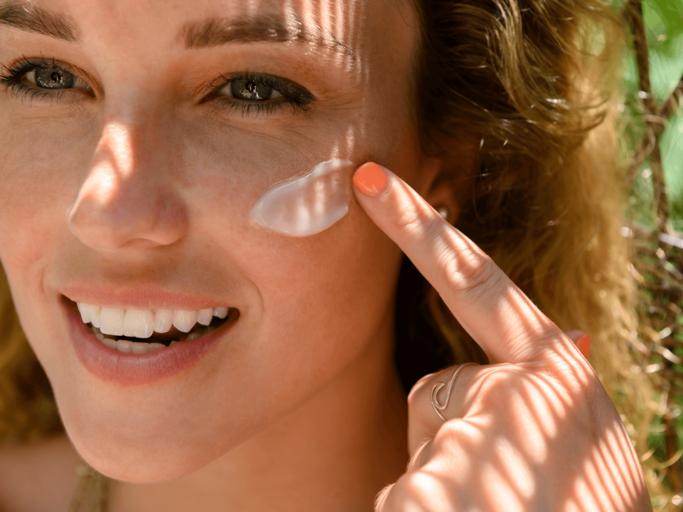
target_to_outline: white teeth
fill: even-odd
[[[113,349],[117,349],[117,341],[113,339],[104,337],[103,338],[101,341],[108,347]]]
[[[100,312],[100,328],[102,333],[111,335],[120,336],[124,335],[124,322],[125,310],[121,308],[109,308],[103,307]]]
[[[132,342],[132,353],[137,354],[143,354],[148,353],[148,346],[150,345],[144,342]]]
[[[94,334],[102,341],[109,339],[105,344],[118,349],[117,341],[110,338],[116,336],[124,336],[133,338],[148,339],[156,333],[168,333],[173,326],[185,333],[189,333],[197,323],[204,327],[185,337],[180,337],[181,341],[193,340],[213,330],[218,326],[210,326],[214,316],[223,320],[228,317],[232,308],[225,307],[205,308],[197,311],[161,309],[154,310],[150,309],[102,307],[85,303],[77,303],[77,308],[84,323],[90,323]],[[128,353],[133,351],[134,346],[126,344],[128,340],[122,340],[121,351]],[[156,343],[144,343],[148,350],[151,345],[161,345],[161,347],[154,347],[155,351],[166,346]],[[143,353],[143,347],[138,347],[136,353]]]
[[[117,340],[104,336],[98,328],[92,327],[92,331],[95,335],[103,344],[112,349],[125,353],[142,354],[154,352],[167,347],[163,344],[154,342],[153,343],[143,342],[132,342],[128,340]]]
[[[213,308],[205,308],[207,309],[202,309],[198,311],[197,319],[197,323],[202,325],[207,326],[211,323],[213,316]]]
[[[87,324],[88,323],[90,323],[90,317],[89,308],[87,304],[81,303],[77,303],[77,306],[83,322]]]
[[[88,304],[84,304],[88,309],[90,321],[92,325],[99,328],[100,326],[100,317],[101,307],[99,306]]]
[[[174,312],[173,325],[179,330],[186,333],[190,331],[194,326],[196,322],[197,318],[197,311],[193,311],[175,310]]]
[[[173,324],[173,319],[174,315],[173,310],[165,309],[157,309],[155,315],[155,324],[154,331],[160,333],[164,333],[168,332],[171,328]]]
[[[135,343],[127,340],[117,340],[116,343],[116,348],[119,352],[126,353],[132,353],[132,348]]]
[[[213,308],[213,316],[215,316],[221,319],[225,319],[227,317],[228,313],[228,308],[226,307],[216,307],[218,308]]]
[[[151,310],[132,309],[128,309],[125,313],[123,330],[123,334],[126,336],[141,338],[147,338],[151,337],[154,331],[155,322]],[[144,352],[134,352],[137,353],[146,353]]]

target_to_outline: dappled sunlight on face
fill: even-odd
[[[11,94],[1,94],[0,155],[0,259],[15,287],[15,302],[30,341],[52,383],[66,428],[79,451],[101,470],[115,477],[151,481],[183,475],[202,467],[299,408],[377,342],[372,337],[391,305],[401,254],[374,226],[353,199],[342,219],[314,236],[294,238],[263,229],[249,219],[249,212],[267,191],[334,158],[360,164],[369,160],[382,162],[410,180],[417,175],[421,154],[411,111],[408,85],[417,35],[410,3],[390,0],[182,1],[116,1],[35,0],[27,10],[60,22],[60,34],[35,24],[15,28],[0,23],[0,62],[11,68],[23,58],[46,60],[61,77],[78,76],[91,89],[65,90],[47,97],[28,97],[21,76]],[[131,392],[90,375],[74,355],[64,309],[63,289],[74,284],[99,289],[105,297],[141,288],[206,297],[210,304],[233,306],[241,312],[232,335],[191,371]],[[305,209],[306,215],[319,215],[338,183],[332,179],[328,188],[313,188],[313,207]],[[168,445],[185,447],[169,454]],[[32,237],[12,237],[17,230]],[[18,200],[30,191],[31,201]]]

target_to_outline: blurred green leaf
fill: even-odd
[[[652,84],[654,96],[659,104],[666,100],[679,82],[683,73],[683,0],[647,0],[643,5],[643,14],[648,33],[648,39],[650,63],[650,77]]]

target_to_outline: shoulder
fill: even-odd
[[[82,461],[66,436],[62,436],[30,445],[12,446],[0,448],[0,512],[65,512],[77,487],[78,481],[75,469]]]

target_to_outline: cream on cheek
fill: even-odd
[[[250,219],[264,229],[277,233],[293,237],[305,237],[317,234],[327,229],[344,217],[348,211],[351,194],[351,174],[356,165],[349,160],[333,159],[319,164],[306,174],[280,183],[268,190],[257,202],[250,212]]]

